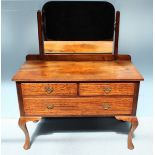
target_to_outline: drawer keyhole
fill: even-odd
[[[108,103],[103,103],[103,105],[102,105],[104,110],[107,110],[111,108],[111,105]]]
[[[103,87],[104,92],[107,94],[111,92],[112,90],[113,89],[109,87],[105,87],[104,89]]]
[[[48,106],[47,104],[47,109],[53,109],[54,107],[54,105],[53,104],[49,104]]]
[[[49,87],[45,87],[45,91],[48,95],[49,94],[53,92],[53,88]]]

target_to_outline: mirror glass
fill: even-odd
[[[113,53],[113,44],[114,28],[115,14],[115,10],[112,4],[108,2],[94,1],[52,1],[45,4],[42,9],[42,23],[43,27],[44,45],[44,50],[45,54],[54,53]]]
[[[112,53],[113,51],[113,41],[44,41],[44,51],[46,54],[55,53]]]

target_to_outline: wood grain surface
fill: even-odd
[[[112,53],[113,49],[113,41],[44,41],[44,50],[45,54],[48,53]]]
[[[87,96],[104,95],[134,95],[134,88],[135,84],[133,83],[80,83],[79,88],[79,92],[80,96]]]
[[[75,83],[22,83],[21,85],[22,89],[22,93],[24,96],[27,95],[34,95],[55,96],[73,96],[77,95],[77,84]]]
[[[81,62],[73,61],[27,61],[26,63],[22,65],[22,66],[12,79],[15,81],[139,81],[144,79],[141,75],[130,61],[79,61]]]
[[[39,116],[51,116],[55,117],[62,116],[102,116],[107,115],[126,114],[131,114],[132,110],[132,108],[133,98],[128,97],[116,97],[118,98],[103,97],[93,98],[95,97],[90,98],[84,97],[86,98],[32,98],[28,97],[30,98],[24,98],[24,110],[26,115],[30,116],[34,115]]]

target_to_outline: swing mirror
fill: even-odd
[[[52,1],[45,4],[42,9],[42,29],[44,53],[46,54],[63,53],[113,53],[114,45],[114,34],[115,12],[115,8],[111,3],[102,1],[103,2],[87,1]]]

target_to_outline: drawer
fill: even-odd
[[[84,96],[101,95],[134,95],[134,90],[135,84],[133,83],[80,83],[79,90],[79,91],[80,96]]]
[[[73,96],[77,95],[77,84],[75,83],[22,83],[21,86],[22,90],[22,94],[25,95],[37,95],[54,96]]]
[[[133,98],[129,97],[128,98],[118,97],[114,98],[104,97],[95,97],[97,98],[92,97],[88,98],[89,97],[81,98],[83,97],[79,98],[24,98],[23,102],[25,115],[29,115],[46,116],[52,116],[56,117],[67,116],[102,116],[107,115],[126,114],[131,114],[132,110]]]

